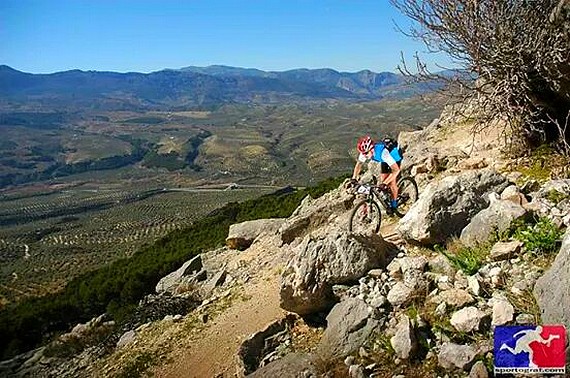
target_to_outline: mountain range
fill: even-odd
[[[279,72],[223,66],[196,67],[192,66],[179,69],[167,69],[146,74],[133,72],[125,73],[74,70],[47,74],[34,74],[22,72],[5,65],[0,65],[0,100],[3,105],[31,104],[43,107],[65,107],[69,109],[126,110],[168,110],[211,109],[229,103],[279,103],[287,101],[303,101],[336,99],[357,101],[380,99],[386,97],[402,98],[430,89],[429,85],[409,85],[403,76],[388,72],[377,73],[367,70],[352,73],[336,71],[332,69],[297,69]]]

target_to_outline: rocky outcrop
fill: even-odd
[[[308,234],[294,250],[295,255],[289,263],[282,274],[280,291],[282,308],[303,315],[317,312],[331,308],[336,301],[332,288],[333,285],[354,282],[367,273],[371,269],[384,266],[387,253],[393,246],[376,235],[362,235],[349,233],[345,231],[338,231],[325,236],[314,238]]]
[[[509,200],[500,200],[492,199],[489,207],[476,214],[468,225],[462,230],[460,238],[461,242],[465,245],[471,247],[487,242],[493,236],[499,235],[508,230],[512,223],[517,220],[521,219],[527,215],[527,211],[521,206]]]
[[[277,232],[286,219],[278,218],[276,219],[263,219],[248,221],[236,224],[230,225],[229,232],[226,240],[226,244],[229,248],[242,250],[247,248],[252,244],[255,239],[264,234],[273,234]]]
[[[534,289],[534,293],[541,311],[541,319],[546,324],[565,324],[568,333],[570,333],[570,234],[570,230],[564,234],[561,248],[552,266],[546,271],[544,275],[537,280]]]
[[[304,199],[301,204],[289,218],[284,222],[279,231],[283,243],[289,244],[298,237],[302,237],[312,230],[329,223],[331,216],[335,216],[348,210],[351,209],[354,200],[354,196],[349,194],[342,186],[316,199],[312,199],[309,195]]]
[[[427,186],[416,203],[412,207],[398,225],[397,230],[404,240],[416,244],[431,245],[443,242],[452,236],[458,236],[463,229],[479,211],[487,207],[489,203],[488,196],[489,192],[501,192],[507,185],[507,181],[503,176],[491,170],[469,172],[456,176],[450,176]]]
[[[180,268],[164,277],[157,284],[155,289],[158,294],[167,292],[172,293],[176,293],[182,289],[182,287],[190,287],[199,282],[204,281],[207,277],[207,273],[203,268],[201,256],[197,255],[190,260],[184,263]]]

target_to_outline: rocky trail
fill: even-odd
[[[458,377],[485,378],[493,375],[493,329],[502,325],[532,325],[540,322],[570,326],[570,292],[566,284],[570,279],[570,179],[560,179],[537,182],[507,169],[515,163],[501,160],[497,135],[491,131],[474,139],[462,130],[436,122],[424,130],[400,134],[400,143],[408,146],[406,154],[412,173],[420,187],[420,197],[404,218],[383,217],[380,234],[348,232],[348,218],[356,197],[341,186],[316,199],[307,196],[289,218],[256,220],[231,225],[225,247],[199,255],[160,280],[154,293],[139,305],[143,311],[153,300],[165,304],[159,310],[179,301],[200,299],[198,306],[188,313],[172,309],[156,321],[133,325],[118,341],[111,354],[88,349],[68,361],[50,360],[39,352],[25,361],[19,375],[112,377],[150,375],[158,377],[342,377],[360,378],[425,377]],[[102,322],[95,320],[60,338],[76,338]],[[562,337],[551,342],[552,347],[565,348]]]
[[[187,377],[234,377],[239,368],[235,357],[243,340],[277,320],[285,318],[287,312],[281,309],[279,292],[280,282],[280,275],[276,273],[284,267],[280,264],[284,261],[277,256],[283,252],[273,244],[254,244],[237,259],[237,264],[243,267],[250,266],[243,269],[249,271],[250,278],[241,295],[244,300],[239,300],[232,304],[213,320],[206,329],[201,332],[199,339],[193,339],[192,345],[185,349],[178,348],[170,358],[174,361],[155,370],[154,375],[158,377],[178,378]],[[382,235],[386,234],[385,240],[395,244],[405,243],[395,231],[395,219],[386,217],[380,231]],[[263,261],[255,265],[253,270],[249,264],[254,259]]]

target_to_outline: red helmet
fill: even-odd
[[[364,154],[369,152],[374,146],[374,142],[369,136],[360,137],[357,143],[357,149],[359,152]]]

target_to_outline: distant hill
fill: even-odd
[[[402,76],[387,72],[377,73],[366,70],[354,73],[339,72],[331,69],[298,69],[281,72],[273,72],[224,66],[190,67],[175,70],[170,69],[149,73],[123,73],[74,70],[49,74],[35,74],[25,73],[4,65],[0,69],[0,101],[20,104],[74,108],[88,108],[102,110],[166,110],[209,109],[231,103],[280,103],[288,101],[306,101],[330,99],[357,100],[379,99],[387,96],[401,98],[430,89],[425,87],[407,87]]]

